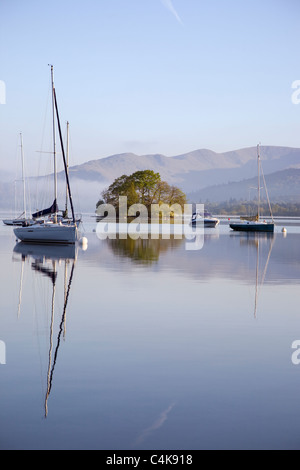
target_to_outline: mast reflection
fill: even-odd
[[[248,233],[240,235],[241,239],[239,244],[244,245],[254,246],[256,250],[256,264],[255,287],[254,315],[254,318],[257,318],[259,292],[264,283],[270,259],[276,236],[274,233]],[[260,258],[262,257],[261,250],[263,243],[268,243],[269,247],[265,263],[261,274],[261,278],[259,281],[260,275],[260,268],[261,270],[260,262],[261,262]]]
[[[41,245],[24,243],[20,242],[14,248],[14,254],[20,254],[22,262],[22,276],[24,263],[27,259],[31,261],[31,267],[34,272],[41,274],[49,279],[52,287],[51,306],[51,312],[48,359],[47,382],[44,406],[46,418],[48,414],[48,402],[53,383],[54,372],[57,361],[60,344],[62,335],[65,336],[66,330],[66,315],[71,286],[77,257],[78,248],[74,245]],[[58,277],[58,267],[64,261],[64,299],[62,312],[58,328],[58,332],[55,346],[54,342],[55,299]],[[21,291],[20,289],[18,315],[20,311]],[[68,270],[70,273],[68,277]]]

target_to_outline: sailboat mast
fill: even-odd
[[[54,87],[54,80],[53,65],[51,65],[51,73],[52,93],[52,106],[53,126],[53,145],[54,165],[54,200],[57,201],[57,172],[56,151],[56,142],[55,121],[55,108]],[[57,215],[55,211],[55,222],[57,222]]]
[[[22,173],[23,191],[23,201],[24,215],[25,220],[26,218],[26,200],[25,181],[25,176],[24,165],[24,161],[23,146],[22,133],[20,133],[20,143],[21,149],[22,167]]]
[[[69,164],[69,123],[67,120],[67,137],[66,160],[66,164],[67,172],[68,174]],[[65,212],[67,216],[68,208],[68,187],[66,184],[66,194],[65,211]]]
[[[58,129],[60,138],[61,147],[63,158],[65,173],[66,181],[68,190],[70,206],[71,206],[72,215],[73,223],[75,223],[75,216],[71,192],[69,180],[69,175],[68,175],[66,159],[64,149],[62,134],[61,130],[60,121],[57,103],[55,88],[54,90],[54,96],[56,113]]]
[[[259,143],[257,146],[258,164],[258,220],[260,216],[260,160]]]

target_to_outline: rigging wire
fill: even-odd
[[[269,207],[270,214],[273,222],[274,222],[273,215],[270,202],[268,191],[266,183],[264,174],[263,170],[262,165],[260,165],[261,169],[261,172],[263,177],[264,185],[266,193],[268,203]]]

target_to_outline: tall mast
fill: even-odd
[[[66,157],[66,164],[67,172],[68,174],[69,164],[69,123],[67,120],[67,140]],[[65,211],[67,217],[68,209],[68,185],[66,185],[66,194]]]
[[[20,143],[21,149],[22,167],[22,173],[23,191],[23,201],[24,215],[25,220],[26,218],[26,200],[25,183],[25,179],[24,162],[23,145],[22,137],[22,133],[20,133]]]
[[[53,145],[54,165],[54,198],[56,202],[57,200],[57,171],[56,152],[56,142],[55,121],[55,100],[54,95],[55,91],[54,90],[54,82],[53,65],[51,65],[51,73],[52,93],[52,105],[53,125]],[[57,214],[55,211],[55,222],[57,222]]]
[[[259,143],[257,146],[258,162],[258,219],[260,216],[260,158],[259,147]]]
[[[66,181],[68,189],[69,198],[72,214],[73,223],[75,223],[75,216],[71,192],[69,180],[69,175],[68,175],[66,159],[64,149],[62,134],[61,130],[60,121],[57,103],[55,88],[54,91],[54,97],[56,113],[58,129],[59,133],[60,140],[64,166],[65,172]]]

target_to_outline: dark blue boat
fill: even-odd
[[[243,221],[245,222],[230,223],[230,228],[236,231],[251,232],[269,232],[273,233],[275,224],[273,223],[261,222]]]
[[[273,221],[272,213],[264,177],[264,183],[268,200],[272,222],[267,222],[260,219],[260,171],[262,171],[261,166],[259,149],[259,145],[257,145],[258,163],[258,207],[256,216],[247,218],[248,217],[241,218],[241,222],[231,223],[230,228],[236,231],[251,232],[266,232],[273,233],[275,225]]]

